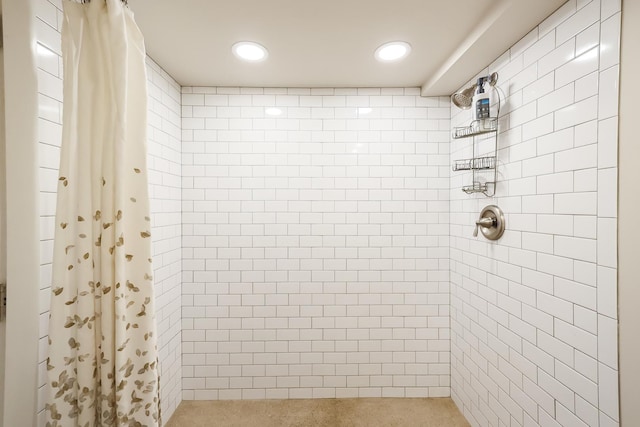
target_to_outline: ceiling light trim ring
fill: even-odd
[[[393,42],[388,42],[381,45],[376,49],[374,55],[377,60],[381,62],[396,62],[406,58],[411,52],[411,46],[408,42],[402,41],[391,41]]]
[[[259,43],[251,41],[240,41],[233,44],[232,49],[233,54],[239,59],[248,62],[256,63],[265,61],[269,55],[268,49]]]

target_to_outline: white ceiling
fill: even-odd
[[[422,87],[425,95],[450,94],[526,34],[566,0],[242,0],[223,1],[201,0],[133,0],[129,2],[145,38],[148,54],[182,85],[206,86],[277,87]],[[412,46],[412,54],[403,61],[395,63],[378,63],[373,56],[374,50],[383,43],[397,40],[408,41]],[[259,63],[244,63],[231,54],[231,46],[238,41],[256,41],[269,49],[269,60]]]

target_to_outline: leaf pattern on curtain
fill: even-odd
[[[147,103],[144,41],[130,11],[118,0],[95,0],[85,4],[65,0],[63,28],[64,92],[63,137],[58,188],[49,333],[48,379],[49,393],[46,409],[47,426],[160,426],[158,361],[151,258],[149,204],[146,159],[146,115]]]

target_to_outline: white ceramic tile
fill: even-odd
[[[593,192],[588,192],[584,193],[557,194],[554,198],[554,213],[559,214],[572,214],[595,215],[597,212],[597,193]]]
[[[598,361],[616,370],[618,369],[618,348],[617,344],[618,330],[618,324],[617,320],[606,316],[598,315]]]
[[[556,236],[554,240],[554,250],[555,254],[560,256],[571,257],[575,259],[591,262],[596,262],[596,240],[592,239],[585,239],[572,237]]]
[[[60,63],[61,59],[59,55],[51,50],[47,47],[41,44],[37,44],[36,51],[36,55],[37,65],[39,69],[44,71],[56,77],[60,77]]]
[[[597,283],[597,265],[594,263],[576,260],[574,262],[574,274],[573,279],[577,282],[585,284],[590,286],[595,287]]]
[[[596,167],[598,162],[597,157],[597,145],[592,144],[589,145],[559,152],[555,154],[554,163],[556,172],[570,171],[589,168]]]
[[[543,175],[537,177],[537,193],[539,194],[562,193],[574,191],[574,180],[572,172],[562,172],[562,173]]]
[[[600,363],[598,368],[599,378],[599,409],[616,422],[619,418],[618,379],[618,371]]]
[[[564,43],[564,41],[576,35],[595,22],[599,20],[600,16],[600,1],[592,1],[578,11],[557,27],[556,32],[556,43]]]
[[[555,88],[561,88],[572,83],[580,78],[589,74],[597,70],[599,65],[599,56],[598,47],[594,47],[589,50],[576,56],[573,60],[562,66],[555,71]]]
[[[512,59],[522,54],[524,51],[538,40],[538,28],[536,27],[526,35],[523,37],[510,48],[510,55]]]
[[[574,146],[577,147],[593,144],[598,142],[597,136],[597,130],[598,124],[597,120],[590,120],[576,126],[574,130],[575,135],[574,142]]]
[[[554,119],[553,114],[549,114],[530,121],[522,125],[522,136],[523,140],[528,140],[552,133],[554,128]]]
[[[539,292],[537,296],[537,307],[538,309],[555,317],[566,320],[568,322],[573,322],[573,308],[571,303],[567,301],[542,292]]]
[[[576,11],[576,0],[569,0],[557,10],[548,17],[542,22],[540,23],[539,28],[540,35],[547,33],[548,31],[555,30],[563,22],[573,15]]]
[[[600,66],[603,70],[618,64],[620,60],[620,28],[621,14],[617,13],[601,23],[600,46]]]
[[[597,270],[597,286],[598,312],[606,316],[617,319],[617,276],[616,269],[599,266]]]
[[[580,396],[593,405],[597,405],[598,399],[598,392],[597,383],[588,379],[580,374],[570,367],[560,362],[556,362],[555,367],[555,378],[577,392],[575,393]]]
[[[531,102],[511,112],[509,117],[510,125],[514,127],[535,119],[537,114],[537,107],[535,102]]]
[[[555,112],[555,129],[558,130],[577,125],[596,119],[598,116],[598,101],[599,97],[594,96],[571,105]],[[602,88],[602,74],[601,76],[600,88]],[[609,104],[603,106],[603,108],[608,108]],[[602,90],[600,93],[600,98],[602,95]]]
[[[508,155],[510,161],[515,162],[521,160],[527,159],[531,159],[536,157],[536,141],[537,140],[533,139],[516,145],[510,146]]]
[[[598,374],[598,363],[596,359],[589,356],[581,352],[575,352],[574,359],[574,369],[581,374],[592,381],[597,382]]]
[[[597,357],[597,335],[584,331],[570,324],[558,319],[556,319],[554,326],[554,336],[558,339],[566,343],[592,357]]]
[[[540,310],[534,308],[527,305],[522,306],[522,319],[526,322],[545,332],[550,335],[553,333],[553,319],[552,315],[546,313]]]
[[[615,13],[620,12],[621,8],[621,0],[607,0],[605,1],[601,1],[601,18],[603,21],[607,19]]]
[[[596,22],[589,27],[580,32],[576,37],[576,57],[591,49],[599,45],[600,31],[600,23]]]
[[[617,244],[616,223],[616,219],[612,218],[598,218],[598,232],[597,247],[598,265],[615,268],[617,264]]]
[[[554,295],[564,300],[568,300],[592,310],[596,310],[596,288],[568,280],[556,277],[554,280]]]
[[[37,19],[35,23],[36,35],[37,36],[38,44],[45,46],[51,50],[58,55],[62,55],[61,48],[61,39],[59,31],[41,19]]]
[[[575,102],[580,101],[598,94],[598,73],[599,72],[595,71],[575,81]]]
[[[574,216],[574,237],[580,237],[590,239],[597,239],[597,218],[594,216],[584,216]]]
[[[39,68],[37,73],[38,79],[38,83],[39,93],[53,99],[57,100],[62,101],[63,92],[62,84],[62,80],[56,75],[51,74]]]
[[[577,410],[575,408],[571,410],[562,405],[558,405],[556,408],[556,416],[555,420],[562,426],[567,426],[588,427],[588,424],[585,423],[578,417],[573,413]]]
[[[553,294],[553,278],[551,275],[538,271],[523,269],[522,276],[523,280],[522,281],[523,285],[530,287],[534,289],[539,290],[547,294]]]
[[[554,204],[553,195],[537,195],[533,196],[526,196],[522,198],[522,212],[527,213],[548,214],[553,213],[554,209]]]
[[[574,309],[574,325],[590,333],[594,334],[598,334],[597,319],[597,313],[594,311],[575,304]]]
[[[573,235],[573,217],[568,215],[538,215],[538,232],[541,233],[565,235]]]
[[[567,128],[541,137],[537,139],[537,153],[540,155],[561,151],[574,147],[574,128]]]
[[[532,83],[536,81],[538,76],[537,69],[537,64],[532,64],[525,68],[517,74],[510,79],[510,94],[513,96],[518,96],[518,92],[525,87],[527,87]]]
[[[58,8],[53,4],[47,0],[38,0],[35,4],[35,13],[38,18],[53,28],[53,29],[57,29],[58,25],[58,20],[57,16],[58,12]]]
[[[612,117],[598,122],[598,167],[602,168],[613,167],[617,167],[618,151],[618,125],[617,117]]]
[[[600,75],[599,87],[600,87],[598,107],[598,118],[602,120],[611,117],[616,116],[618,111],[619,77],[619,67],[615,65],[601,72]]]
[[[618,174],[617,172],[617,168],[598,169],[598,217],[606,217],[613,218],[617,217],[617,192],[609,190],[616,187]]]
[[[599,412],[599,422],[600,427],[615,427],[620,425],[619,421],[617,421],[610,417],[606,414],[603,412]]]
[[[553,397],[559,402],[569,409],[570,411],[574,409],[574,392],[560,382],[543,371],[539,371],[538,385],[547,393]]]
[[[554,73],[549,73],[544,76],[539,78],[528,85],[522,89],[522,102],[527,103],[540,98],[550,92],[554,90]]]
[[[542,409],[546,411],[553,412],[555,403],[553,398],[533,381],[530,381],[525,378],[523,382],[523,391],[530,397],[535,400]]]
[[[573,103],[574,101],[574,86],[569,84],[559,84],[561,68],[556,71],[556,87],[560,88],[542,97],[538,98],[538,115],[544,115],[557,110]],[[577,59],[564,66],[566,67],[574,63]],[[576,79],[570,79],[571,82]]]
[[[568,62],[572,60],[575,56],[575,39],[571,39],[547,53],[538,60],[538,76],[542,77]]]

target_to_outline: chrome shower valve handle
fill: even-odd
[[[478,230],[481,230],[483,236],[490,240],[497,240],[503,235],[505,228],[505,219],[502,211],[497,205],[488,205],[481,212],[479,218],[475,223],[475,228],[473,234],[476,238],[478,234]]]

